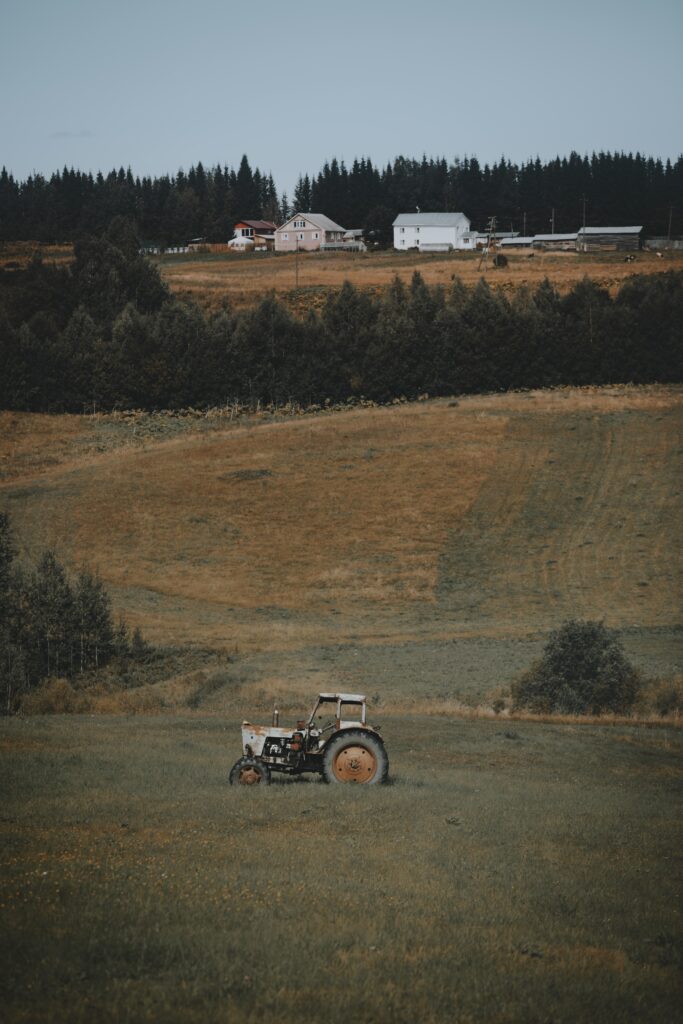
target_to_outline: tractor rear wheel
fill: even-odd
[[[268,785],[271,781],[271,774],[268,766],[253,758],[247,757],[243,757],[238,760],[230,771],[229,780],[231,785],[237,784],[242,785]]]
[[[374,734],[359,729],[342,733],[330,740],[323,755],[323,778],[328,783],[349,783],[378,784],[386,782],[389,767],[387,753],[381,740]]]

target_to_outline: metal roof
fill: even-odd
[[[344,702],[355,703],[359,703],[365,701],[366,699],[365,695],[345,693],[329,693],[320,693],[319,698],[326,700],[340,700]]]
[[[501,245],[513,244],[522,245],[529,244],[535,239],[533,238],[539,236],[515,236],[501,239]]]
[[[469,223],[469,219],[461,212],[455,212],[451,213],[447,212],[423,212],[410,214],[405,213],[399,214],[393,223],[393,226],[437,226],[441,227],[456,226],[463,219]]]
[[[643,226],[619,226],[615,227],[588,227],[579,229],[577,234],[581,235],[585,233],[585,235],[614,234],[635,234],[639,233],[643,230]]]
[[[538,234],[534,236],[534,241],[567,241],[576,240],[577,236],[577,233],[553,233],[549,234]]]
[[[241,220],[234,226],[237,227],[242,224],[246,225],[256,230],[264,231],[262,230],[275,231],[277,226],[274,223],[262,220]]]
[[[337,224],[324,214],[304,212],[298,212],[289,218],[278,230],[289,228],[294,220],[301,219],[306,219],[310,221],[317,227],[325,231],[334,231],[344,233],[346,229]]]

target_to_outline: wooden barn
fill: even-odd
[[[593,252],[636,251],[641,248],[641,242],[642,226],[617,226],[613,227],[591,227],[581,228],[577,234],[576,245],[576,250],[580,252]]]
[[[534,249],[549,251],[576,251],[577,232],[572,233],[564,233],[542,234],[534,236],[532,245]]]

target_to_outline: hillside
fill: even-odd
[[[540,650],[546,630],[568,615],[603,617],[619,630],[628,652],[649,675],[680,672],[680,524],[681,389],[623,387],[483,396],[276,419],[265,415],[231,423],[219,417],[130,414],[87,418],[0,414],[0,508],[9,510],[26,559],[51,544],[71,567],[84,559],[99,568],[121,610],[155,642],[205,646],[167,653],[171,676],[132,690],[121,677],[83,714],[0,717],[0,756],[6,793],[0,894],[7,1021],[99,1020],[259,1021],[278,1017],[289,994],[313,1006],[325,993],[327,1021],[490,1021],[551,1021],[564,1024],[675,1019],[681,951],[675,861],[681,833],[672,808],[681,778],[681,733],[678,720],[531,721],[492,714],[491,702]],[[308,776],[254,789],[227,786],[229,769],[240,753],[240,720],[267,721],[275,699],[288,725],[309,708],[316,691],[333,689],[366,692],[390,754],[391,786],[330,786]],[[304,928],[293,912],[307,893]]]
[[[324,682],[332,672],[354,678],[359,648],[372,679],[424,676],[425,696],[450,677],[454,656],[470,666],[467,685],[486,690],[524,664],[544,632],[569,616],[600,618],[625,631],[633,654],[655,669],[675,665],[680,611],[680,389],[624,387],[472,397],[275,420],[271,416],[233,424],[178,418],[48,417],[2,414],[0,504],[10,512],[24,554],[30,558],[50,545],[67,564],[97,566],[119,609],[153,641],[202,644],[250,654],[257,679],[300,687],[301,673],[313,672]]]

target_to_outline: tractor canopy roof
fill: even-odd
[[[366,699],[365,695],[346,693],[319,693],[319,700],[324,701],[340,701],[350,703],[363,703]]]

